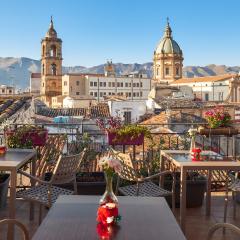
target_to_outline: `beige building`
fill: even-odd
[[[166,26],[164,35],[154,52],[153,63],[153,78],[157,83],[162,82],[169,83],[177,79],[182,78],[183,56],[183,55],[182,51],[177,42],[173,39],[172,35],[172,31],[168,21]]]
[[[192,88],[195,99],[197,99],[203,101],[225,101],[229,100],[236,101],[240,101],[240,91],[238,90],[236,96],[236,97],[231,96],[237,91],[231,91],[231,87],[232,81],[234,81],[234,85],[238,84],[237,88],[240,89],[240,82],[238,77],[237,80],[235,75],[235,77],[231,74],[224,74],[226,75],[210,76],[205,77],[187,78],[183,78],[175,81],[171,83],[171,86],[178,86],[176,87],[188,86]]]
[[[52,18],[51,19],[50,26],[47,32],[45,38],[41,42],[41,85],[40,92],[42,100],[50,107],[52,102],[51,98],[55,96],[62,95],[62,40],[57,37],[57,33],[54,28]]]
[[[5,96],[14,95],[15,93],[15,87],[4,85],[0,85],[0,96]]]

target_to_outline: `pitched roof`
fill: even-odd
[[[200,77],[190,78],[183,78],[176,80],[170,84],[182,84],[187,83],[204,82],[215,82],[220,81],[227,80],[231,78],[232,78],[233,75],[231,74],[223,74],[225,75],[211,76]]]

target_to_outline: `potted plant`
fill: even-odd
[[[139,145],[143,144],[144,138],[145,137],[152,139],[150,131],[147,127],[143,126],[130,124],[131,125],[122,125],[121,122],[120,118],[116,117],[112,117],[107,121],[106,125],[105,123],[102,119],[98,119],[96,123],[102,131],[108,135],[108,141],[109,145]]]
[[[205,136],[212,135],[227,135],[232,136],[230,135],[238,134],[238,130],[230,126],[231,121],[231,117],[229,113],[225,111],[226,110],[222,107],[221,107],[218,106],[213,109],[209,110],[205,113],[205,117],[208,124],[207,128],[200,127],[199,129],[199,133],[202,135],[207,135]]]
[[[44,146],[46,142],[48,135],[48,130],[38,126],[26,125],[13,129],[8,129],[10,128],[5,129],[5,135],[6,143],[9,148],[30,148],[38,146]]]
[[[8,189],[10,178],[10,174],[4,173],[5,172],[0,172],[0,209],[3,209],[6,205],[7,201]]]
[[[187,177],[186,196],[186,204],[187,208],[201,207],[203,203],[204,198],[204,194],[206,190],[206,188],[207,180],[205,176],[201,175],[196,172],[190,172],[192,173],[188,173]],[[175,197],[175,201],[176,207],[180,207],[180,174],[178,171],[176,174]],[[164,181],[164,189],[171,190],[172,188],[172,177],[170,174],[165,176]],[[167,197],[166,198],[167,202],[171,205],[171,198]]]

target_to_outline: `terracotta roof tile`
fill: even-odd
[[[231,74],[224,74],[226,75],[210,76],[203,77],[187,78],[182,78],[175,81],[170,84],[180,84],[187,83],[204,82],[215,82],[220,81],[227,80],[231,78],[232,78],[233,75]]]

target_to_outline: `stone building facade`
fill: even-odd
[[[154,52],[153,63],[153,80],[158,83],[160,82],[163,83],[167,83],[167,84],[182,77],[183,58],[183,54],[181,49],[178,44],[175,40],[173,40],[171,27],[170,26],[169,22],[167,20],[167,24],[166,26],[164,35]]]

